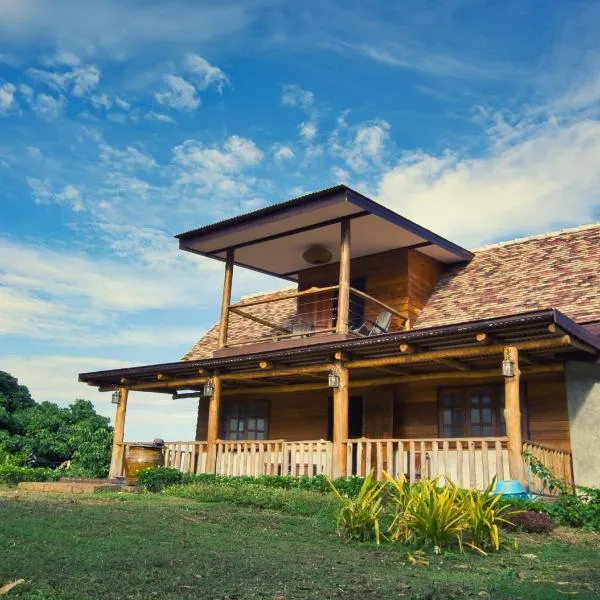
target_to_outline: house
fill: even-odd
[[[536,456],[560,478],[585,485],[600,485],[598,450],[600,418],[600,224],[503,243],[470,252],[343,185],[327,189],[178,235],[180,249],[225,263],[220,321],[177,362],[81,374],[79,379],[104,391],[116,391],[117,404],[111,477],[121,476],[128,443],[122,440],[128,390],[171,394],[177,399],[199,398],[196,440],[166,444],[165,463],[187,471],[242,475],[275,474],[342,476],[367,472],[405,474],[411,479],[440,476],[463,486],[485,486],[492,479],[527,479],[522,450]],[[233,271],[241,266],[284,279],[284,290],[231,300]]]

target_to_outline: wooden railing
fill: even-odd
[[[182,472],[187,473],[202,473],[206,472],[207,447],[207,442],[203,441],[179,441],[165,443],[163,450],[164,462],[164,466],[178,469]],[[139,442],[127,442],[123,444],[124,448],[123,456],[125,461],[128,453],[129,447],[141,444]],[[125,475],[124,463],[120,475],[121,477]]]
[[[562,449],[544,445],[529,441],[525,441],[523,445],[523,452],[531,455],[549,469],[553,476],[569,486],[574,483],[572,463],[572,454],[570,450]],[[526,477],[533,493],[554,495],[558,493],[558,490],[550,490],[541,479],[532,473],[527,471],[528,464],[525,458]]]
[[[363,438],[347,441],[347,473],[365,477],[372,468],[376,478],[382,481],[384,469],[396,479],[403,474],[412,482],[422,479],[433,479],[438,477],[440,481],[449,480],[461,487],[485,488],[495,475],[498,480],[510,479],[507,448],[507,437],[498,438],[436,439],[384,439],[376,440]]]
[[[310,441],[288,442],[284,440],[271,440],[267,441],[217,441],[216,474],[233,476],[246,475],[252,476],[271,475],[313,476],[321,474],[330,475],[331,469],[332,443],[324,440]]]

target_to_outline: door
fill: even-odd
[[[348,426],[348,439],[363,437],[363,396],[350,396],[349,401]],[[328,440],[333,441],[333,398],[329,396],[328,411]],[[352,462],[351,471],[348,475],[356,474],[357,470],[357,448],[354,444],[352,451]]]

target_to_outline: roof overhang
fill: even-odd
[[[474,256],[470,252],[403,217],[346,186],[341,185],[177,235],[181,249],[220,260],[225,260],[228,248],[234,250],[235,264],[296,282],[299,272],[315,267],[303,259],[303,252],[312,245],[324,245],[332,254],[331,263],[339,262],[340,224],[343,219],[351,219],[351,257],[355,258],[401,248],[413,248],[443,263],[467,262]]]
[[[171,393],[181,389],[201,389],[202,386],[178,386],[169,382],[198,376],[199,371],[208,372],[218,370],[220,374],[240,373],[259,370],[259,362],[267,360],[280,361],[289,366],[303,366],[328,362],[335,351],[345,351],[354,360],[398,356],[400,343],[414,345],[421,353],[449,349],[466,349],[464,365],[473,370],[499,367],[498,356],[492,351],[486,354],[486,348],[476,340],[476,333],[485,333],[504,345],[516,345],[526,342],[531,346],[526,355],[530,362],[544,364],[573,359],[597,361],[600,353],[600,339],[558,311],[547,309],[498,318],[481,320],[370,337],[339,340],[292,348],[259,351],[229,357],[158,364],[79,374],[79,380],[104,389],[121,386],[131,387],[152,385],[151,391]],[[410,374],[444,372],[444,363],[425,360],[410,365]],[[562,340],[568,336],[568,344],[552,346],[547,343],[553,339]],[[468,348],[479,347],[483,352],[469,357]],[[360,377],[376,372],[365,369],[352,375]],[[304,377],[287,378],[285,382],[296,383],[304,381]],[[535,349],[535,341],[540,341],[539,350]]]

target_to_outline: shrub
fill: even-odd
[[[247,483],[236,485],[231,481],[204,481],[174,485],[166,488],[165,493],[170,496],[188,498],[203,502],[227,502],[238,505],[252,507],[282,511],[290,514],[309,515],[315,515],[332,510],[334,503],[331,497],[313,491],[295,488],[285,488]]]
[[[181,483],[183,480],[183,474],[177,469],[165,467],[148,467],[137,472],[137,483],[146,491],[155,493],[162,492],[168,486]]]
[[[362,484],[356,497],[352,498],[342,492],[332,483],[330,485],[340,505],[336,512],[337,531],[340,536],[347,540],[369,541],[374,538],[378,545],[380,541],[380,518],[383,510],[382,501],[382,493],[385,486],[373,480],[373,471],[371,471]]]
[[[59,474],[53,470],[48,468],[35,468],[6,464],[8,465],[0,465],[0,483],[6,483],[11,485],[15,485],[21,482],[30,481],[38,482],[41,481],[53,481],[59,479]]]
[[[524,511],[511,516],[511,524],[506,528],[515,529],[530,533],[548,533],[552,531],[556,525],[548,515],[544,512]]]

